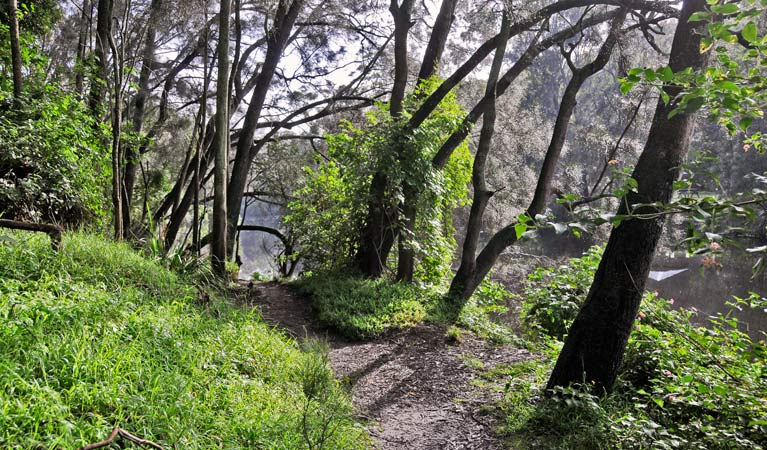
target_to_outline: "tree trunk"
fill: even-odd
[[[545,211],[552,184],[562,149],[564,145],[570,120],[577,104],[577,94],[587,79],[604,68],[609,60],[626,16],[626,11],[622,10],[613,20],[610,32],[594,61],[581,68],[577,68],[568,58],[568,64],[574,73],[563,95],[549,146],[546,153],[538,179],[534,196],[526,211],[526,215],[531,218]],[[512,223],[493,235],[474,262],[460,268],[451,283],[448,297],[456,302],[456,312],[468,300],[490,271],[502,252],[517,241],[516,223]],[[473,235],[467,235],[467,240],[478,239],[479,232],[475,230]],[[470,217],[469,222],[481,222],[481,217]],[[482,214],[483,210],[472,208],[472,213]],[[493,105],[491,100],[487,106]],[[476,245],[475,241],[469,245]],[[465,254],[462,258],[469,258]]]
[[[97,11],[97,20],[95,53],[96,74],[91,80],[89,103],[89,107],[94,117],[100,118],[102,112],[101,109],[104,99],[106,91],[108,70],[108,62],[107,58],[109,45],[109,41],[111,34],[113,0],[98,0]]]
[[[90,0],[83,1],[79,28],[77,55],[77,62],[75,81],[75,89],[78,95],[82,95],[84,91],[84,75],[86,68],[86,59],[88,47],[88,39],[91,28],[91,24],[92,4]]]
[[[415,254],[413,242],[416,238],[415,233],[418,212],[417,207],[418,199],[421,194],[419,187],[408,183],[402,183],[403,201],[398,236],[399,241],[398,262],[396,279],[399,281],[412,282],[415,268]],[[454,19],[453,14],[458,0],[443,0],[430,37],[418,75],[417,85],[435,75]],[[409,133],[407,126],[402,133]],[[405,149],[401,147],[400,152],[404,153]]]
[[[16,0],[8,0],[9,27],[10,37],[13,80],[14,107],[18,109],[21,105],[22,87],[23,78],[22,77],[22,61],[20,49],[19,28],[17,9],[17,4]]]
[[[625,220],[613,230],[584,305],[570,329],[567,338],[548,383],[548,388],[579,383],[587,384],[596,392],[611,392],[639,306],[655,249],[662,232],[664,218],[646,220],[632,219]],[[637,192],[630,192],[622,203],[618,214],[632,213],[630,205],[641,203],[668,203],[673,193],[672,185],[679,175],[680,166],[687,152],[695,115],[680,113],[669,119],[669,113],[675,108],[675,101],[668,105],[659,100],[646,145],[632,175],[638,184]],[[674,73],[689,67],[696,71],[705,67],[708,54],[701,54],[699,49],[702,33],[697,29],[702,22],[688,23],[690,15],[705,8],[707,0],[685,0],[673,42],[669,64]],[[676,86],[667,86],[666,91],[672,99],[682,90]],[[646,213],[656,212],[655,208],[645,207],[633,212]]]
[[[221,1],[219,20],[218,63],[216,114],[216,122],[217,138],[215,146],[214,169],[214,202],[212,219],[212,233],[211,260],[214,273],[223,279],[226,274],[225,264],[227,255],[227,173],[229,142],[229,93],[228,89],[229,63],[229,44],[230,0]]]
[[[237,144],[236,152],[227,194],[228,198],[228,218],[229,224],[228,233],[229,241],[227,247],[229,254],[233,249],[234,239],[244,192],[246,187],[250,168],[257,152],[252,151],[254,138],[260,116],[273,76],[280,61],[285,47],[290,36],[297,17],[303,6],[305,0],[280,0],[275,17],[274,24],[268,33],[266,54],[244,119],[242,129]]]
[[[142,65],[139,77],[137,94],[134,99],[132,123],[134,132],[138,135],[142,134],[146,110],[146,103],[150,94],[150,78],[154,68],[156,27],[163,0],[151,0],[150,10],[142,58]],[[123,227],[126,233],[130,233],[131,223],[131,210],[132,200],[136,178],[137,168],[140,163],[141,154],[137,144],[128,145],[125,151],[125,160],[123,198],[124,213],[123,218]]]
[[[463,246],[460,266],[454,278],[454,283],[456,288],[450,287],[452,291],[462,284],[455,281],[468,279],[476,270],[476,256],[482,224],[484,212],[493,192],[488,190],[486,183],[485,172],[486,161],[490,151],[493,135],[495,130],[496,112],[496,86],[506,49],[506,45],[509,37],[509,20],[508,13],[504,11],[500,36],[487,82],[485,95],[492,99],[489,103],[483,119],[483,124],[477,149],[472,168],[472,182],[474,189],[473,199]],[[455,291],[450,293],[456,295]]]
[[[357,268],[365,277],[376,278],[381,276],[383,272],[394,242],[399,213],[396,206],[387,195],[388,188],[390,183],[388,177],[382,170],[377,170],[372,179],[366,218],[363,223],[359,238],[358,248],[355,257]],[[393,17],[395,26],[394,37],[395,42],[394,57],[395,61],[394,80],[390,101],[390,116],[395,119],[400,117],[407,84],[408,65],[407,60],[407,42],[409,31],[412,25],[410,22],[413,0],[403,0],[402,4],[398,5],[396,0],[391,0],[389,10]]]

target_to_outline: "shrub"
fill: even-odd
[[[319,323],[332,328],[349,338],[358,339],[372,338],[389,330],[406,328],[418,324],[426,318],[429,304],[437,298],[428,291],[420,289],[410,284],[392,283],[385,279],[363,279],[336,274],[313,274],[293,283],[301,292],[312,297],[314,310]]]
[[[49,87],[33,97],[27,97],[24,108],[0,116],[0,213],[3,217],[36,222],[41,221],[72,225],[78,225],[102,216],[107,203],[108,169],[109,154],[100,147],[98,130],[82,103],[54,87]],[[0,98],[7,94],[0,92]]]
[[[452,211],[467,200],[467,186],[471,175],[471,155],[465,142],[454,153],[443,171],[432,169],[431,159],[438,149],[438,145],[453,131],[464,115],[454,95],[448,95],[433,114],[412,135],[404,136],[400,129],[423,96],[420,91],[428,92],[439,84],[433,79],[419,88],[419,92],[406,98],[406,111],[400,121],[392,121],[385,104],[380,104],[366,115],[367,122],[359,128],[348,122],[342,124],[342,132],[326,136],[328,148],[326,158],[317,158],[317,166],[305,168],[306,184],[294,194],[298,198],[290,204],[285,223],[299,239],[298,254],[307,270],[328,272],[342,270],[352,266],[360,229],[365,218],[370,197],[370,183],[375,173],[385,173],[388,181],[388,190],[385,194],[391,209],[397,209],[403,197],[400,186],[405,182],[414,186],[418,193],[418,216],[413,243],[417,257],[416,279],[433,284],[440,283],[449,271],[456,244],[452,224]]]
[[[523,291],[521,320],[526,329],[533,334],[540,333],[558,340],[562,341],[585,299],[597,268],[603,251],[602,247],[596,246],[591,248],[581,258],[571,258],[566,264],[551,268],[538,268],[528,276],[528,280]]]

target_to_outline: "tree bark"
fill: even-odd
[[[584,305],[570,329],[565,343],[547,385],[548,389],[577,383],[586,384],[598,393],[611,392],[639,306],[655,249],[662,232],[664,218],[645,219],[627,219],[613,230]],[[657,202],[666,203],[671,199],[673,182],[678,178],[680,166],[687,152],[694,123],[694,114],[680,113],[669,119],[669,113],[676,107],[673,101],[668,105],[659,100],[646,144],[632,175],[638,184],[637,192],[630,192],[621,204],[618,214],[632,213],[632,205]],[[705,67],[708,54],[701,54],[699,49],[702,33],[697,28],[701,26],[700,22],[688,23],[690,15],[706,7],[706,0],[685,0],[671,50],[669,65],[674,72],[689,68],[697,71]],[[664,88],[672,99],[680,93],[681,87],[672,85]],[[656,212],[656,208],[642,207],[633,212],[646,213]]]
[[[108,71],[108,58],[109,40],[111,35],[113,0],[98,0],[97,11],[97,18],[95,56],[96,74],[91,80],[89,103],[89,107],[94,117],[99,118],[102,113],[101,109],[104,99],[106,91]]]
[[[578,69],[567,57],[573,75],[563,95],[549,146],[546,153],[538,179],[534,196],[526,211],[526,215],[531,218],[544,212],[547,205],[552,183],[561,152],[564,145],[570,120],[577,104],[576,98],[579,91],[587,79],[603,69],[609,60],[613,49],[617,42],[627,11],[622,9],[613,20],[610,32],[594,61]],[[461,266],[452,281],[448,297],[457,303],[456,311],[468,300],[490,271],[502,252],[517,241],[516,223],[512,223],[493,235],[474,262]],[[479,236],[478,230],[472,236],[467,235],[467,240],[474,239],[468,245],[474,247]],[[481,222],[482,217],[470,217],[469,222]],[[472,209],[472,213],[480,213],[484,211]],[[462,259],[468,259],[473,256],[463,255]],[[492,105],[492,101],[487,104]]]
[[[13,84],[14,106],[17,109],[21,107],[22,85],[23,81],[22,72],[22,61],[20,49],[19,27],[17,9],[17,4],[16,0],[8,0],[9,27],[11,50],[11,55],[13,78]]]
[[[63,229],[57,225],[49,224],[40,224],[16,221],[5,219],[0,219],[0,228],[7,228],[12,229],[46,233],[50,236],[52,249],[55,251],[59,250],[61,246],[62,236]]]
[[[234,239],[243,196],[246,186],[250,167],[256,155],[252,150],[254,138],[260,116],[274,73],[279,63],[297,17],[303,6],[305,0],[280,0],[275,17],[274,24],[268,33],[267,48],[263,64],[257,78],[256,85],[249,106],[245,115],[241,132],[237,144],[236,152],[227,193],[228,220],[229,224],[228,233],[229,241],[227,247],[229,254],[233,249]]]
[[[219,19],[218,64],[216,115],[217,140],[215,146],[214,169],[214,202],[212,218],[212,228],[211,261],[214,273],[223,279],[226,275],[227,239],[227,173],[229,142],[229,92],[228,88],[229,64],[229,44],[230,0],[222,0],[220,8]]]

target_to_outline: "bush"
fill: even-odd
[[[547,336],[562,341],[585,299],[597,268],[603,251],[603,247],[596,246],[591,248],[581,258],[571,258],[567,264],[552,268],[538,268],[528,276],[528,280],[523,291],[521,320],[527,331],[533,334],[542,333]]]
[[[0,372],[0,449],[54,448],[73,449],[104,439],[115,424],[169,448],[199,449],[302,448],[322,442],[325,448],[368,448],[369,441],[363,429],[353,422],[350,402],[331,375],[323,352],[301,353],[296,344],[264,324],[253,311],[234,307],[211,291],[209,298],[177,275],[135,253],[127,245],[112,244],[92,235],[66,235],[60,254],[51,253],[46,237],[16,233],[8,235],[14,242],[0,243]]]
[[[501,407],[508,419],[506,431],[512,440],[534,442],[540,448],[653,449],[767,449],[767,348],[764,341],[756,341],[739,330],[738,321],[729,314],[713,316],[705,320],[706,327],[694,325],[692,320],[697,319],[695,310],[673,309],[671,302],[648,292],[644,297],[633,333],[629,340],[615,392],[602,399],[576,389],[559,389],[547,397],[542,395],[539,386],[543,385],[561,346],[561,324],[565,331],[574,317],[569,308],[559,307],[566,300],[556,300],[559,292],[569,302],[581,304],[599,262],[597,254],[593,248],[585,257],[571,260],[572,264],[555,269],[539,269],[526,289],[525,308],[533,329],[545,331],[538,334],[547,353],[545,358],[506,385],[506,395]],[[764,310],[767,301],[754,293],[749,299],[736,298],[728,304],[733,308],[757,307]]]
[[[389,330],[411,327],[423,321],[427,317],[428,304],[436,300],[435,294],[405,283],[392,283],[385,279],[363,279],[336,274],[314,274],[298,281],[293,284],[299,291],[312,297],[314,310],[318,321],[323,325],[333,328],[345,336],[354,339],[365,339],[379,335]]]
[[[454,95],[448,95],[427,121],[412,135],[404,136],[400,129],[417,105],[425,96],[421,94],[437,87],[438,81],[431,80],[419,88],[419,92],[406,98],[406,111],[400,121],[392,121],[385,104],[380,104],[366,115],[367,122],[360,128],[348,122],[342,124],[342,132],[326,136],[328,148],[326,158],[318,158],[316,167],[305,169],[306,185],[295,193],[296,200],[291,202],[285,224],[299,239],[298,254],[307,270],[329,272],[347,269],[352,266],[361,227],[365,220],[370,196],[370,183],[375,173],[384,173],[388,181],[386,198],[392,211],[399,207],[403,197],[402,184],[407,182],[418,191],[418,217],[412,242],[417,257],[415,275],[418,280],[432,284],[440,283],[448,273],[456,245],[452,223],[453,210],[467,201],[467,186],[471,176],[471,155],[466,142],[455,150],[445,168],[439,171],[431,167],[431,159],[438,149],[438,145],[453,131],[464,115]]]
[[[0,118],[0,213],[3,217],[36,222],[43,221],[75,226],[102,216],[107,202],[109,154],[99,146],[99,130],[81,102],[53,87],[49,87],[33,97],[26,98],[24,109],[3,114]],[[0,91],[0,98],[8,94]]]

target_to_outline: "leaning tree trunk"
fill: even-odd
[[[159,14],[162,4],[162,0],[151,0],[150,10],[142,58],[142,65],[139,77],[137,94],[134,98],[134,104],[132,121],[133,125],[133,131],[138,135],[142,134],[146,110],[146,106],[150,93],[150,78],[154,69],[156,25],[159,19]],[[131,208],[137,170],[141,156],[138,144],[134,143],[125,148],[125,166],[123,180],[123,228],[126,234],[130,233],[131,227]]]
[[[8,0],[8,10],[10,26],[9,29],[10,35],[11,53],[13,80],[14,108],[19,108],[21,104],[20,100],[22,93],[22,61],[20,49],[19,34],[19,27],[17,11],[17,4],[16,0]]]
[[[573,74],[563,95],[549,146],[545,155],[532,200],[525,213],[528,217],[533,218],[545,211],[554,177],[565,142],[570,121],[577,104],[577,95],[583,85],[589,78],[603,69],[606,65],[618,40],[627,11],[622,9],[613,20],[610,32],[594,61],[578,69],[570,58],[570,53],[564,53]],[[471,296],[490,271],[503,251],[517,242],[516,223],[512,223],[494,234],[473,262],[464,262],[474,256],[463,254],[462,263],[451,283],[448,298],[455,302],[454,311],[458,311]],[[469,233],[463,250],[476,248],[479,232]],[[481,221],[481,217],[470,217],[469,223]],[[472,208],[471,214],[480,214],[484,211]]]
[[[485,95],[492,97],[484,114],[482,129],[472,169],[472,181],[474,192],[470,214],[463,246],[460,266],[453,280],[464,280],[476,272],[476,252],[478,247],[484,212],[489,201],[494,193],[487,188],[485,172],[486,162],[489,155],[496,122],[496,86],[505,53],[509,32],[509,14],[505,11],[502,20],[501,37],[498,44],[487,83]]]
[[[253,142],[263,106],[271,84],[272,79],[283,54],[284,49],[289,39],[296,20],[304,4],[304,0],[280,0],[275,17],[274,24],[268,33],[266,54],[244,119],[242,129],[237,144],[236,153],[232,168],[232,172],[227,192],[228,202],[228,251],[230,255],[233,249],[240,209],[252,163],[258,152],[253,150]]]
[[[664,218],[643,219],[636,218],[624,220],[612,232],[585,303],[569,331],[568,336],[546,387],[566,386],[575,383],[584,383],[599,393],[608,392],[612,389],[639,306],[655,249],[662,232]],[[633,211],[631,205],[653,203],[666,203],[671,199],[674,181],[678,178],[681,163],[687,152],[694,121],[694,114],[680,113],[669,119],[669,113],[675,108],[675,101],[667,105],[659,100],[647,142],[632,176],[638,183],[637,193],[629,193],[618,210],[618,214],[658,212],[656,207],[640,207]],[[707,0],[685,0],[671,50],[669,66],[676,72],[689,68],[700,70],[706,65],[707,55],[700,52],[701,31],[696,29],[701,22],[688,23],[690,15],[705,8]],[[673,99],[682,89],[673,85],[666,88],[666,92]]]

